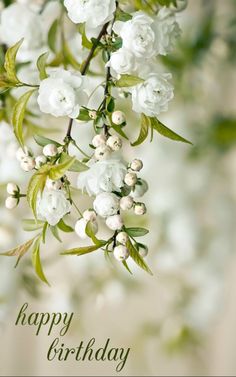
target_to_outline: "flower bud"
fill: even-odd
[[[132,187],[133,186],[135,185],[137,181],[137,177],[136,173],[130,172],[125,175],[125,179],[124,180],[127,185]]]
[[[5,207],[8,209],[15,209],[13,208],[17,207],[18,203],[18,199],[14,197],[10,196],[8,198],[7,196],[5,203]]]
[[[8,183],[7,185],[7,189],[6,189],[8,194],[13,195],[15,195],[19,190],[19,188],[16,184],[12,183]]]
[[[123,245],[120,245],[115,247],[113,252],[114,254],[114,256],[117,260],[122,262],[122,261],[126,260],[129,256],[129,252],[127,248]]]
[[[34,169],[35,167],[35,162],[34,158],[30,157],[25,157],[23,161],[22,159],[20,166],[21,164],[21,167],[24,171],[28,172]]]
[[[95,211],[93,210],[87,209],[89,210],[84,211],[83,213],[83,217],[86,221],[90,221],[92,222],[96,221],[97,216],[96,215]]]
[[[146,207],[144,203],[136,203],[134,207],[134,213],[137,215],[144,215],[147,211]]]
[[[102,160],[106,159],[110,156],[111,150],[107,145],[102,145],[98,147],[95,150],[94,155],[97,160]]]
[[[105,135],[100,134],[96,134],[98,135],[95,135],[92,141],[92,145],[96,148],[106,144],[106,139]]]
[[[44,155],[40,155],[35,158],[36,168],[39,169],[42,165],[46,164],[47,160],[47,159]]]
[[[89,112],[89,116],[92,120],[96,120],[97,116],[97,112],[94,110],[90,110]]]
[[[117,230],[121,229],[123,225],[123,221],[120,215],[111,215],[113,216],[109,216],[106,220],[106,223],[107,227],[114,231]]]
[[[130,195],[134,198],[139,198],[143,196],[147,191],[148,189],[148,185],[146,181],[142,179],[140,179],[138,183],[138,184],[135,185],[135,187],[134,191],[131,191]]]
[[[127,242],[129,238],[127,234],[128,233],[126,233],[122,231],[121,233],[120,231],[116,237],[116,242],[117,242],[123,245],[126,245],[126,241]]]
[[[133,171],[139,171],[143,168],[143,164],[141,160],[139,159],[135,159],[131,162],[130,167]]]
[[[132,208],[134,201],[132,197],[130,196],[124,196],[126,197],[122,197],[120,200],[120,208],[123,210],[128,210]]]
[[[98,194],[95,199],[93,205],[94,209],[98,215],[104,218],[117,214],[117,213],[119,209],[119,198],[113,193],[105,192],[101,192],[103,193]]]
[[[53,157],[57,155],[58,154],[58,150],[55,144],[46,144],[48,145],[44,146],[43,151],[44,156],[49,157]]]
[[[61,180],[51,180],[49,177],[46,182],[46,187],[50,190],[57,190],[61,189],[62,185],[62,184]]]
[[[25,157],[30,155],[29,149],[26,147],[25,146],[22,150],[21,146],[16,152],[16,158],[20,163],[23,159],[24,160]]]
[[[148,248],[146,247],[141,248],[139,249],[139,253],[142,258],[145,258],[148,254]]]
[[[82,239],[85,239],[89,237],[87,235],[86,232],[87,221],[83,218],[82,218],[78,220],[75,225],[75,231],[78,236]],[[96,234],[98,230],[98,226],[97,222],[91,222],[91,225],[93,233]]]
[[[123,124],[126,120],[125,114],[121,111],[116,111],[112,113],[112,121],[115,125],[119,125]]]
[[[121,149],[122,145],[122,140],[116,135],[112,135],[114,136],[110,136],[107,141],[107,146],[109,146],[110,147],[112,151],[117,151]]]

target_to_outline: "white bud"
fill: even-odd
[[[105,135],[100,134],[96,134],[98,135],[95,135],[92,141],[92,145],[96,148],[106,144],[106,139]]]
[[[133,206],[134,201],[132,197],[130,196],[125,196],[120,199],[120,208],[123,210],[128,210],[132,208]]]
[[[107,145],[101,145],[101,146],[96,148],[94,154],[95,158],[98,160],[102,160],[106,159],[110,156],[111,150]]]
[[[126,260],[129,256],[129,252],[127,248],[123,245],[120,245],[115,247],[113,253],[114,251],[114,256],[117,260],[122,262],[122,261]]]
[[[130,167],[133,171],[139,171],[143,168],[143,164],[141,160],[139,159],[135,159],[131,162]]]
[[[148,185],[146,181],[141,179],[142,180],[139,180],[138,184],[135,185],[135,187],[134,191],[131,191],[130,195],[134,198],[139,198],[143,196],[147,191],[148,189]]]
[[[129,186],[134,186],[137,182],[137,177],[136,173],[130,172],[125,175],[125,180],[124,178],[125,183]]]
[[[34,158],[30,157],[25,157],[23,161],[22,159],[20,166],[21,164],[21,167],[24,171],[28,172],[34,169],[35,167],[35,162]]]
[[[22,148],[18,148],[18,150],[16,152],[16,158],[20,163],[25,157],[30,155],[29,149],[26,147],[25,146],[22,150]]]
[[[94,120],[96,120],[97,116],[97,112],[94,110],[90,110],[89,113],[89,117]]]
[[[5,207],[8,209],[15,209],[13,208],[17,207],[18,203],[18,199],[14,197],[10,196],[9,198],[8,196],[5,202]]]
[[[147,211],[146,207],[144,203],[136,203],[134,207],[134,213],[137,215],[144,215]]]
[[[127,234],[128,233],[126,233],[122,231],[121,233],[120,231],[116,237],[116,241],[123,245],[126,245],[126,241],[127,242],[129,238]]]
[[[139,249],[139,253],[142,258],[145,258],[148,254],[148,249],[146,246],[145,248],[141,248]]]
[[[116,111],[112,113],[112,121],[115,125],[119,125],[123,124],[126,120],[125,114],[121,111]]]
[[[75,231],[78,236],[82,239],[84,239],[88,238],[88,237],[86,233],[86,226],[88,222],[83,218],[82,218],[78,220],[75,225]],[[97,222],[91,222],[91,225],[93,233],[96,234],[98,230],[98,226]]]
[[[46,182],[46,187],[50,190],[57,190],[61,189],[62,185],[62,184],[61,180],[51,180],[49,177]]]
[[[40,155],[35,158],[36,168],[40,169],[39,168],[43,165],[46,164],[47,160],[47,159],[44,155]]]
[[[110,150],[116,151],[120,150],[122,146],[122,140],[116,135],[112,135],[114,136],[110,136],[107,141],[107,146],[108,146],[112,149]]]
[[[96,215],[95,211],[93,210],[87,210],[83,212],[83,217],[86,221],[90,221],[92,222],[96,221],[97,216]]]
[[[55,144],[49,144],[45,146],[44,145],[43,152],[44,156],[49,157],[53,157],[57,155],[58,154],[58,150]]]
[[[121,229],[123,225],[123,221],[120,215],[111,215],[113,216],[109,216],[106,220],[106,223],[107,227],[114,231],[117,230]]]
[[[98,215],[104,218],[117,214],[117,213],[119,209],[119,198],[113,193],[105,192],[101,192],[103,193],[98,194],[95,199],[93,205],[94,209]]]
[[[7,185],[7,189],[6,189],[8,194],[13,195],[20,190],[19,189],[19,188],[16,184],[12,183],[8,183]]]

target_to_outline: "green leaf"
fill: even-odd
[[[72,165],[69,169],[69,171],[74,172],[81,172],[85,171],[89,169],[89,167],[85,164],[76,159]],[[60,163],[61,163],[67,160],[68,159],[68,155],[66,153],[62,153],[60,159]]]
[[[68,158],[63,161],[64,162],[58,164],[51,167],[49,171],[49,178],[53,180],[57,180],[61,178],[71,167],[75,161],[76,159],[76,157],[72,157],[68,156]]]
[[[126,244],[127,249],[128,248],[130,255],[130,256],[138,266],[151,275],[153,275],[152,271],[150,269],[144,260],[140,255],[138,251],[131,242],[129,239]]]
[[[62,231],[66,233],[69,233],[74,232],[74,229],[70,226],[65,223],[63,219],[61,219],[57,225],[58,228]]]
[[[89,111],[86,109],[82,108],[81,107],[80,112],[77,118],[77,119],[83,121],[91,121],[91,119],[89,115]]]
[[[126,260],[122,261],[122,263],[128,272],[132,275],[132,272],[129,267],[126,261],[124,261]]]
[[[74,69],[79,70],[80,70],[81,66],[80,65],[77,61],[75,57],[73,55],[69,46],[65,40],[63,43],[63,54],[66,60],[66,62],[70,64]]]
[[[136,227],[129,227],[131,228],[126,228],[125,230],[129,236],[134,237],[139,237],[144,236],[149,233],[149,230],[145,229],[146,228]]]
[[[53,52],[56,53],[56,46],[57,38],[57,34],[59,23],[60,22],[56,19],[52,24],[49,30],[48,35],[48,45]]]
[[[45,222],[42,232],[42,240],[44,244],[46,240],[46,233],[48,228],[48,224],[49,223]]]
[[[94,233],[93,230],[93,229],[92,225],[90,221],[88,221],[86,225],[85,231],[88,237],[91,238],[94,244],[100,247],[105,246],[107,243],[107,241],[97,239],[97,238]]]
[[[16,137],[22,148],[24,147],[23,130],[23,122],[25,114],[27,104],[29,100],[32,95],[36,90],[37,89],[33,89],[23,94],[18,100],[15,105],[13,109],[12,123],[14,128],[14,132]]]
[[[61,145],[61,144],[55,141],[40,135],[34,135],[34,138],[36,142],[39,146],[43,147],[49,144],[53,144],[57,146],[58,147],[62,146]]]
[[[108,97],[106,100],[106,108],[109,113],[112,113],[114,110],[115,106],[115,102],[113,97]]]
[[[87,246],[79,248],[75,248],[68,250],[65,251],[60,254],[62,255],[75,255],[79,256],[90,253],[96,250],[100,249],[101,246],[99,245],[93,245],[91,246]]]
[[[26,231],[34,231],[42,229],[44,226],[45,222],[41,221],[38,220],[37,222],[33,219],[23,219],[22,221],[23,229]]]
[[[32,253],[32,263],[34,268],[37,275],[40,279],[42,281],[48,285],[50,286],[46,277],[43,271],[41,262],[40,253],[40,238],[38,238],[35,243],[34,246]]]
[[[116,81],[115,85],[118,87],[131,87],[139,84],[145,81],[145,80],[139,77],[131,75],[125,74],[123,75],[121,75],[120,79]]]
[[[28,186],[27,195],[27,200],[31,209],[33,209],[32,210],[36,220],[37,217],[36,210],[36,208],[38,193],[42,193],[46,183],[47,177],[50,167],[49,165],[43,165],[31,178]]]
[[[40,80],[43,80],[47,78],[48,76],[46,70],[46,61],[49,55],[49,52],[46,52],[39,56],[39,57],[37,61],[37,67],[39,71],[39,74]]]
[[[78,27],[80,33],[82,37],[82,46],[90,50],[91,49],[93,45],[91,41],[90,42],[86,35],[85,28],[85,23],[82,24],[79,24]]]
[[[145,141],[148,135],[149,128],[151,124],[150,118],[145,115],[146,114],[141,114],[141,126],[139,135],[137,139],[134,143],[131,143],[132,146],[136,146],[139,145]]]
[[[20,83],[20,81],[17,76],[16,71],[16,56],[19,49],[24,40],[23,38],[19,41],[13,46],[9,48],[8,49],[5,56],[5,60],[4,67],[6,71],[6,74],[7,80],[11,82],[11,83],[18,84]]]
[[[182,142],[190,144],[192,144],[191,142],[179,135],[167,127],[156,118],[150,118],[151,123],[151,127],[163,136],[173,140]]]
[[[118,134],[127,140],[129,139],[128,137],[124,132],[120,126],[116,125],[113,123],[112,122],[111,126]]]
[[[20,260],[26,253],[29,250],[33,243],[35,239],[35,237],[33,238],[19,246],[16,247],[8,251],[1,253],[0,255],[5,256],[15,256],[17,257],[17,261],[15,266],[16,268]]]
[[[61,243],[62,241],[59,235],[57,226],[50,226],[50,229],[53,236]]]
[[[119,8],[118,8],[116,12],[116,20],[118,20],[123,22],[130,21],[128,20],[132,19],[132,15],[129,13],[124,12],[124,11]]]

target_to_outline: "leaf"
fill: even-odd
[[[128,272],[132,275],[133,275],[132,272],[129,267],[126,261],[124,261],[126,260],[122,261],[122,263]]]
[[[123,75],[121,75],[120,79],[117,80],[115,84],[118,87],[131,87],[141,83],[145,81],[145,80],[139,77],[131,75],[125,74]]]
[[[145,115],[146,114],[141,114],[141,126],[139,135],[137,139],[134,143],[131,143],[132,146],[136,146],[142,144],[146,139],[147,138],[150,125],[151,125],[150,118]]]
[[[12,249],[8,251],[1,253],[0,255],[5,256],[14,256],[18,257],[17,260],[15,267],[17,267],[18,264],[20,260],[26,253],[29,250],[33,243],[35,239],[35,237],[31,239],[23,244]]]
[[[57,225],[58,228],[62,231],[66,233],[70,233],[74,231],[74,229],[70,226],[65,223],[63,219],[61,219]]]
[[[46,52],[39,56],[39,57],[37,61],[37,67],[39,71],[39,74],[40,80],[43,80],[47,78],[48,76],[46,72],[46,61],[49,55],[49,52]]]
[[[65,40],[63,43],[63,54],[66,60],[74,69],[79,70],[80,70],[81,66],[80,65],[77,61],[75,57],[73,55],[71,51],[69,46]]]
[[[7,80],[11,82],[11,83],[18,84],[20,83],[20,81],[17,76],[16,71],[16,56],[19,49],[24,40],[23,38],[19,41],[13,46],[9,48],[8,49],[5,56],[5,60],[4,67],[6,71],[6,74]]]
[[[57,38],[57,34],[59,23],[60,22],[56,19],[52,24],[49,30],[48,35],[48,45],[53,52],[56,53],[56,46]]]
[[[89,115],[89,111],[86,109],[82,108],[81,107],[80,112],[77,118],[77,119],[83,121],[91,121],[91,117]]]
[[[35,243],[34,246],[32,253],[32,263],[34,268],[37,275],[40,279],[42,281],[48,285],[50,286],[50,285],[43,271],[41,262],[40,253],[40,238],[38,238]]]
[[[124,11],[119,8],[118,8],[116,12],[116,20],[118,20],[123,22],[130,21],[128,20],[132,19],[132,15],[129,13],[124,12]]]
[[[22,221],[23,229],[26,231],[34,231],[42,229],[44,226],[45,222],[41,221],[38,220],[37,222],[33,219],[23,219]]]
[[[186,139],[176,133],[167,127],[156,118],[150,118],[152,128],[162,135],[168,138],[173,140],[182,142],[187,143],[192,145],[192,143]]]
[[[59,235],[57,226],[50,226],[50,230],[51,230],[53,236],[61,243],[62,241]]]
[[[89,167],[85,164],[76,159],[72,165],[68,170],[72,172],[81,172],[85,171],[89,169]],[[62,153],[60,159],[60,164],[68,159],[68,155],[66,153]]]
[[[102,246],[98,245],[93,245],[91,246],[87,246],[79,248],[75,248],[67,250],[61,253],[61,255],[75,255],[79,256],[90,253],[94,251],[99,249]]]
[[[61,144],[55,141],[40,135],[34,135],[34,138],[37,144],[43,147],[49,144],[53,144],[57,146],[58,147],[62,146],[61,145]]]
[[[48,173],[50,166],[48,165],[44,165],[39,169],[37,173],[34,174],[31,178],[28,186],[27,195],[27,200],[31,209],[33,209],[32,210],[36,220],[37,217],[36,210],[36,208],[38,193],[42,193],[45,186]]]
[[[23,94],[16,103],[13,109],[12,123],[14,128],[14,132],[16,137],[22,148],[24,147],[23,132],[23,123],[26,107],[29,100],[32,95],[36,90],[37,89],[33,89]]]
[[[106,108],[109,113],[112,113],[114,110],[115,106],[115,102],[113,97],[108,97],[106,100]]]
[[[49,178],[53,180],[57,180],[61,178],[65,173],[65,172],[69,170],[75,161],[76,159],[76,157],[72,157],[68,156],[68,158],[63,161],[64,162],[58,164],[51,167],[49,171]]]
[[[125,138],[126,140],[130,139],[128,137],[124,132],[121,127],[112,123],[112,125],[111,125],[114,130],[121,136]]]
[[[129,236],[130,235],[132,237],[139,237],[144,236],[149,233],[149,230],[145,229],[146,228],[136,227],[129,227],[131,228],[126,228],[125,230]]]
[[[131,257],[137,265],[145,271],[149,273],[151,275],[153,275],[152,271],[150,269],[147,265],[143,258],[141,257],[139,253],[129,239],[126,244],[126,246],[128,249]]]
[[[78,25],[78,27],[79,31],[82,37],[82,46],[90,50],[91,49],[93,45],[91,41],[90,42],[86,35],[85,28],[85,23]]]
[[[91,223],[89,220],[86,225],[85,231],[88,237],[91,238],[94,244],[100,247],[105,246],[107,243],[107,241],[97,239],[97,236],[96,238],[94,231],[93,233],[93,228]]]

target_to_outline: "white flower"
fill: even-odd
[[[38,198],[37,207],[37,213],[39,218],[47,221],[50,225],[54,226],[71,210],[71,205],[67,199],[64,191],[60,190],[49,190],[45,189],[41,197]]]
[[[137,181],[137,177],[136,173],[132,172],[128,172],[125,176],[125,179],[124,180],[127,185],[131,187],[135,185]]]
[[[86,105],[88,99],[87,95],[84,90],[84,78],[79,72],[73,73],[67,70],[58,68],[51,71],[49,77],[41,81],[39,89],[39,95],[37,100],[41,111],[45,113],[49,113],[56,117],[61,116],[67,116],[71,118],[76,118],[79,114],[81,106]]]
[[[19,188],[15,183],[11,183],[11,182],[7,184],[7,193],[11,195],[15,195],[19,190]]]
[[[122,231],[121,232],[120,231],[116,237],[116,241],[123,245],[127,245],[126,244],[129,238],[127,234],[128,233],[126,233]]]
[[[120,245],[115,247],[113,253],[114,251],[114,256],[118,261],[122,261],[126,260],[129,256],[129,252],[127,248],[123,245]]]
[[[107,217],[106,222],[106,224],[110,229],[115,231],[121,229],[123,225],[123,221],[121,216],[119,214],[115,214],[117,215],[114,215]]]
[[[117,135],[113,135],[109,137],[107,141],[107,146],[109,146],[110,147],[112,151],[117,151],[121,149],[122,145],[122,140]]]
[[[115,195],[116,194],[103,192],[103,193],[98,194],[94,201],[93,206],[97,214],[104,218],[117,214],[117,213],[119,209],[119,198]]]
[[[5,202],[5,207],[8,209],[15,209],[13,208],[17,207],[18,203],[18,199],[14,197],[10,196],[9,198],[8,196]]]
[[[133,171],[140,171],[143,167],[143,162],[139,159],[135,159],[131,162],[130,167]]]
[[[181,30],[176,20],[176,16],[174,12],[166,7],[162,7],[159,11],[157,16],[155,19],[153,26],[156,36],[156,46],[158,54],[165,55],[171,52],[173,48],[177,38],[180,36]]]
[[[88,238],[87,234],[86,233],[86,228],[88,221],[86,219],[82,218],[78,220],[75,225],[75,231],[78,236],[82,239],[84,239]],[[94,234],[96,234],[98,230],[98,225],[96,221],[92,222],[91,223],[91,227]]]
[[[119,125],[123,124],[126,120],[125,114],[121,111],[117,110],[112,113],[112,121],[115,125]]]
[[[106,65],[107,67],[111,67],[116,73],[121,74],[126,74],[131,73],[137,69],[135,68],[137,68],[134,54],[130,51],[124,48],[121,48],[115,52],[112,53],[109,61]]]
[[[131,191],[130,195],[134,198],[138,198],[143,196],[147,191],[148,189],[148,185],[146,181],[141,179],[142,180],[139,180],[138,184],[135,185],[135,187],[134,191]]]
[[[108,158],[110,156],[111,150],[107,145],[101,145],[95,149],[94,156],[97,160],[104,160]]]
[[[134,201],[132,197],[130,196],[124,196],[126,197],[122,197],[120,200],[120,208],[123,210],[128,210],[132,208]]]
[[[132,95],[133,111],[140,113],[144,113],[145,115],[153,117],[158,115],[162,112],[167,111],[168,107],[168,103],[174,96],[173,91],[173,87],[168,80],[171,79],[171,74],[153,74],[155,73],[149,75],[146,81],[133,87],[132,91]]]
[[[96,148],[106,144],[106,136],[101,134],[97,134],[97,136],[96,134],[92,140],[92,145]]]
[[[22,169],[23,170],[27,172],[31,171],[35,168],[36,162],[35,164],[35,159],[33,157],[29,157],[27,156],[21,161],[20,165]]]
[[[116,7],[115,0],[64,0],[64,4],[67,9],[69,18],[75,23],[82,23],[86,22],[87,26],[91,28],[95,28],[104,24],[108,21],[112,19],[113,12],[114,12]]]
[[[26,147],[23,148],[25,149],[19,148],[17,149],[16,154],[16,158],[19,162],[23,161],[26,156],[30,156],[30,152],[28,148]]]
[[[86,189],[87,193],[91,196],[92,195],[96,195],[102,192],[109,192],[116,191],[120,192],[120,188],[124,185],[123,181],[127,170],[124,164],[119,160],[113,159],[96,162],[92,165],[89,170],[80,173],[78,178],[77,185],[82,190]]]
[[[144,215],[147,211],[146,207],[144,203],[136,203],[134,207],[134,213],[137,215]]]

